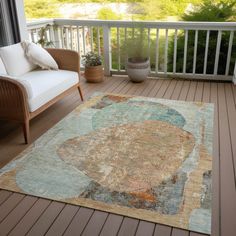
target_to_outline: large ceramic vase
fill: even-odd
[[[85,71],[84,75],[86,80],[88,81],[86,82],[97,83],[102,82],[104,78],[103,66],[101,65],[97,65],[99,66],[95,66],[85,67]]]
[[[136,82],[141,82],[147,79],[148,76],[150,71],[150,62],[148,58],[129,58],[127,62],[126,70],[128,75],[131,80],[131,81]]]

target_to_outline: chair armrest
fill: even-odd
[[[27,99],[28,97],[27,93],[23,85],[16,81],[16,80],[8,78],[9,77],[0,76],[0,119],[14,120],[16,121],[23,122],[27,119],[29,118],[29,112]]]
[[[65,70],[74,71],[79,73],[80,69],[80,57],[78,52],[70,50],[64,49],[46,48],[46,49],[54,59],[57,63],[59,67],[59,69]]]

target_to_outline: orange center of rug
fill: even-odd
[[[113,191],[125,192],[129,192],[133,194],[143,193],[150,189],[154,186],[158,186],[162,181],[172,176],[178,169],[191,152],[194,146],[194,138],[192,134],[181,129],[166,122],[158,121],[146,121],[130,124],[126,124],[113,127],[105,128],[98,130],[81,137],[76,137],[68,140],[58,148],[57,153],[67,163],[75,167],[104,187],[108,188]]]

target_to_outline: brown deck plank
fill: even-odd
[[[113,236],[117,235],[117,231],[118,232],[124,217],[119,215],[111,214],[110,213],[106,221],[100,234],[100,236]]]
[[[165,80],[164,80],[161,87],[156,94],[155,97],[160,98],[162,98],[165,94],[168,89],[169,86],[171,82],[171,80],[167,79]]]
[[[177,81],[175,80],[171,80],[169,85],[164,95],[163,94],[163,98],[168,99],[170,99],[171,98],[173,93],[174,93],[175,90],[177,85]]]
[[[202,101],[203,101],[207,103],[211,102],[210,101],[211,91],[211,83],[209,82],[205,82],[204,85],[203,92]]]
[[[196,81],[191,81],[190,84],[190,88],[189,88],[186,100],[189,101],[193,101],[195,96],[196,89],[197,83]]]
[[[127,217],[125,217],[122,223],[119,231],[117,235],[120,236],[125,236],[129,235],[130,236],[135,235],[137,227],[138,227],[139,221],[139,220],[134,219]]]
[[[220,171],[219,173],[220,169],[219,144],[219,128],[218,97],[218,88],[216,82],[215,84],[211,84],[211,91],[210,102],[215,104],[214,105],[214,126],[213,147],[213,153],[212,174],[212,187],[213,185],[212,192],[212,235],[219,236],[220,232]]]
[[[195,95],[194,100],[194,101],[198,102],[202,101],[203,92],[204,86],[203,88],[204,84],[203,82],[197,82],[197,86]]]
[[[83,231],[88,222],[94,211],[94,210],[82,207],[81,206],[78,212],[77,212],[75,216],[72,220],[70,224],[66,230],[63,236],[67,236],[80,235]]]
[[[18,223],[12,230],[9,235],[10,236],[22,236],[27,234],[27,233],[38,219],[41,215],[44,212],[51,202],[50,200],[42,199],[38,199],[38,200],[26,214]]]
[[[100,211],[95,211],[87,224],[82,234],[80,235],[84,236],[88,236],[92,235],[94,236],[99,235],[100,232],[108,216],[108,213]]]
[[[148,96],[151,97],[155,97],[158,92],[160,89],[162,85],[162,83],[165,81],[162,79],[157,79],[157,80],[151,91],[149,92]]]
[[[152,81],[151,79],[148,79],[142,83],[139,83],[138,88],[135,92],[134,95],[141,96],[141,95],[145,89],[146,91],[147,88],[151,88],[149,87]]]
[[[154,234],[153,236],[171,236],[172,228],[168,226],[160,225],[156,224]]]
[[[120,84],[121,85],[117,87],[111,91],[111,93],[120,94],[123,88],[124,88],[131,82],[124,80],[124,82]]]
[[[229,130],[229,126],[227,112],[227,106],[225,98],[224,84],[219,82],[218,86],[219,104],[219,123],[220,145],[220,157],[221,189],[221,235],[235,236],[236,228],[235,220],[236,204],[236,196],[234,176],[232,157],[231,142]]]
[[[0,193],[0,205],[8,199],[12,193],[12,192],[4,190],[1,190]]]
[[[146,86],[144,90],[142,92],[141,91],[139,95],[142,96],[148,96],[151,91],[156,83],[155,79],[151,79],[147,82],[149,82],[148,85],[149,86]]]
[[[202,234],[194,232],[190,232],[189,236],[204,236],[206,234]]]
[[[57,202],[52,202],[41,216],[38,220],[33,226],[27,234],[29,236],[40,236],[45,234],[49,228],[61,211],[64,208],[65,204]]]
[[[79,209],[79,207],[78,206],[70,205],[67,204],[63,210],[61,212],[46,234],[44,235],[47,236],[53,236],[57,235],[58,236],[63,235],[64,232],[75,215]]]
[[[141,84],[137,83],[130,82],[131,84],[131,86],[128,91],[128,94],[132,95],[136,94],[135,93],[138,89],[140,85]]]
[[[142,221],[140,221],[137,229],[136,236],[152,236],[154,232],[155,226],[155,224],[150,222]]]
[[[181,80],[182,81],[177,81],[177,83],[173,93],[171,97],[171,99],[176,100],[178,100],[179,97],[183,88],[183,86],[185,82]]]
[[[172,236],[189,236],[189,231],[183,230],[181,229],[173,228],[171,235]]]
[[[37,200],[37,198],[35,197],[30,196],[26,196],[10,213],[1,223],[0,225],[0,229],[1,235],[7,235],[16,225],[27,212],[33,205]]]
[[[188,93],[190,88],[190,81],[186,80],[182,85],[181,93],[180,91],[179,97],[176,98],[176,99],[185,101],[187,98]],[[175,99],[174,97],[173,99]]]
[[[118,84],[113,84],[113,85],[109,87],[109,92],[112,93],[113,93],[114,89],[115,91],[116,89],[119,85],[121,89],[123,87],[127,84],[127,80],[124,78],[120,79],[116,79],[118,80]]]
[[[229,125],[230,129],[231,145],[233,157],[233,165],[235,180],[235,187],[236,185],[236,131],[236,110],[232,86],[231,84],[225,84],[225,94],[227,94],[226,98],[227,106],[227,110]]]
[[[121,82],[121,80],[119,79],[113,83],[112,84],[112,80],[106,78],[104,81],[105,82],[99,83],[88,83],[86,82],[89,86],[88,90],[84,92],[84,94],[85,100],[89,98],[92,94],[99,91],[103,92],[102,90],[104,89],[105,91],[108,87],[115,86],[113,85],[117,83],[115,82]]]
[[[129,81],[127,81],[129,82],[125,84],[119,91],[120,94],[128,94],[128,91],[132,88],[133,84],[133,82]]]
[[[109,79],[106,84],[102,84],[104,85],[99,89],[100,92],[104,92],[107,91],[108,88],[112,86],[112,84],[115,84],[113,83],[118,84],[120,80],[116,80],[114,81],[111,79]]]
[[[23,200],[24,196],[23,194],[13,193],[0,207],[0,222],[2,222],[7,215]]]
[[[109,92],[112,93],[116,93],[118,94],[122,88],[126,86],[129,82],[128,80],[127,82],[127,80],[123,78],[122,80],[120,79],[117,80],[117,86],[114,85],[109,88]]]

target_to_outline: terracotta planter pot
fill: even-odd
[[[102,82],[104,78],[103,66],[101,65],[97,66],[85,67],[85,75],[84,73],[85,79],[88,81],[86,82],[97,83]]]

